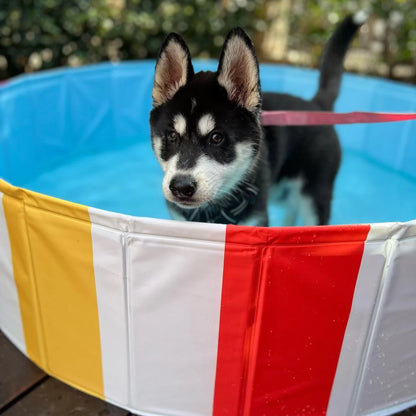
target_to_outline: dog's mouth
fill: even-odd
[[[205,201],[201,201],[190,198],[186,199],[179,198],[173,197],[175,198],[169,198],[171,201],[180,207],[186,209],[191,209],[198,208],[205,204]]]

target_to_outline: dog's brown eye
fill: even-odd
[[[171,131],[167,133],[167,137],[170,142],[174,142],[178,140],[179,140],[180,136],[176,131]]]
[[[221,133],[217,132],[212,132],[209,138],[209,143],[213,145],[218,145],[222,143],[224,139],[224,137]]]

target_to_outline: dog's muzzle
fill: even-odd
[[[175,175],[172,179],[169,185],[169,188],[174,197],[177,198],[178,202],[183,202],[190,201],[195,193],[197,189],[197,183],[192,176],[188,175]]]

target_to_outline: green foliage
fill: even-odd
[[[187,0],[183,1],[163,0],[37,0],[0,0],[0,78],[7,78],[23,72],[60,66],[84,64],[109,60],[113,61],[156,57],[159,49],[166,35],[173,30],[184,35],[193,56],[217,57],[225,35],[232,27],[239,25],[252,33],[264,26],[261,16],[262,1],[242,0]]]
[[[416,0],[350,0],[346,1],[332,0],[294,0],[288,17],[291,25],[289,47],[302,50],[302,45],[306,45],[306,48],[310,48],[314,45],[321,45],[315,50],[311,49],[315,64],[317,63],[323,46],[330,35],[327,28],[332,27],[346,15],[364,9],[374,20],[378,18],[383,20],[386,26],[383,35],[379,40],[383,45],[383,59],[390,66],[402,62],[411,64],[416,62]]]
[[[0,0],[0,78],[7,78],[25,72],[61,66],[85,64],[109,60],[115,61],[156,57],[165,36],[172,31],[182,34],[186,40],[194,57],[212,57],[217,58],[225,36],[232,27],[241,26],[257,39],[255,35],[267,29],[270,19],[277,16],[267,16],[268,5],[278,3],[278,0],[70,0]],[[350,0],[346,1],[332,0],[291,0],[285,16],[290,26],[288,48],[305,51],[312,56],[312,62],[317,66],[323,46],[332,32],[334,25],[348,13],[355,12],[363,7],[373,15],[382,18],[387,25],[382,39],[377,40],[383,48],[382,58],[390,70],[398,63],[416,64],[416,0]]]

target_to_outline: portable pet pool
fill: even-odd
[[[333,225],[325,227],[260,228],[169,221],[161,190],[162,174],[151,151],[148,122],[154,62],[141,62],[48,72],[19,78],[0,86],[0,327],[16,346],[45,371],[79,389],[142,415],[341,415],[389,414],[416,404],[416,221],[416,122],[338,126],[343,148],[343,161],[336,185],[332,216]],[[416,112],[416,88],[380,80],[345,74],[337,111]],[[317,72],[272,65],[261,66],[262,88],[311,97],[317,86]],[[278,207],[270,206],[271,225],[280,225],[282,214]],[[215,62],[197,62],[196,69],[215,69]]]

